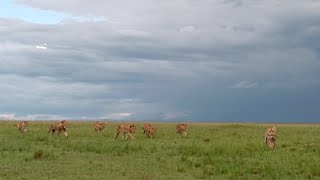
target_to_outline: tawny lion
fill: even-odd
[[[143,133],[145,134],[147,129],[148,129],[153,126],[150,125],[152,124],[147,123],[146,122],[142,128],[144,132]]]
[[[147,137],[153,139],[154,136],[157,130],[157,129],[153,127],[149,127],[146,131],[146,133]]]
[[[94,131],[97,132],[101,132],[105,127],[105,123],[103,122],[95,122],[94,125]]]
[[[181,124],[177,124],[176,127],[176,134],[178,134],[186,136],[187,134],[187,132],[188,124],[183,123]]]
[[[117,134],[115,138],[116,139],[117,139],[119,134],[122,132],[124,133],[125,137],[126,140],[128,137],[129,136],[131,140],[135,140],[135,137],[131,134],[135,132],[136,128],[137,127],[133,124],[120,124],[117,129]]]
[[[27,131],[28,125],[28,121],[21,121],[16,124],[15,125],[21,133],[26,133]]]
[[[67,131],[68,125],[66,120],[63,120],[59,122],[55,122],[51,124],[50,125],[48,131],[48,133],[52,132],[52,136],[57,130],[58,134],[59,135],[62,131],[67,139],[68,137]]]
[[[148,138],[153,138],[153,137],[155,134],[157,129],[153,127],[152,126],[151,124],[147,123],[146,122],[142,128],[144,131],[143,133],[147,135]]]
[[[271,149],[275,148],[276,133],[276,129],[273,125],[273,127],[268,127],[266,131],[264,136],[266,145],[270,148],[273,148]]]

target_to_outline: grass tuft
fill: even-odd
[[[36,150],[34,153],[33,158],[37,160],[40,159],[42,159],[44,155],[44,151],[42,150]]]

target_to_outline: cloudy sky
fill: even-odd
[[[0,8],[0,119],[102,119],[127,120],[190,121],[212,121],[299,122],[320,122],[320,1],[312,0],[149,0],[67,0],[1,0]]]

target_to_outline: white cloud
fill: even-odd
[[[47,48],[46,44],[42,44],[44,45],[38,45],[34,46],[38,49],[41,49],[46,50]]]
[[[126,113],[128,112],[124,113],[116,113],[114,114],[122,117],[129,117],[133,114],[131,113]]]
[[[121,120],[125,119],[123,120],[130,118],[133,114],[134,113],[126,112],[122,112],[118,113],[110,113],[105,115],[99,118],[104,119],[108,119],[117,120]]]
[[[21,116],[17,116],[16,119],[21,120],[57,120],[68,119],[72,119],[71,117],[61,116],[63,115],[47,114],[28,114],[30,115]]]
[[[35,46],[36,48],[41,49],[47,49],[47,47],[43,46]]]
[[[259,84],[256,82],[241,81],[240,82],[235,84],[235,85],[230,86],[230,88],[254,88],[258,86]]]
[[[15,114],[11,113],[7,113],[9,114],[0,114],[0,119],[11,120],[11,119],[15,119],[16,118]]]

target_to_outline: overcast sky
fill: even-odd
[[[190,121],[232,121],[277,122],[320,122],[320,1],[312,0],[149,0],[66,0],[1,0],[0,8],[0,119],[102,119],[127,120]]]

